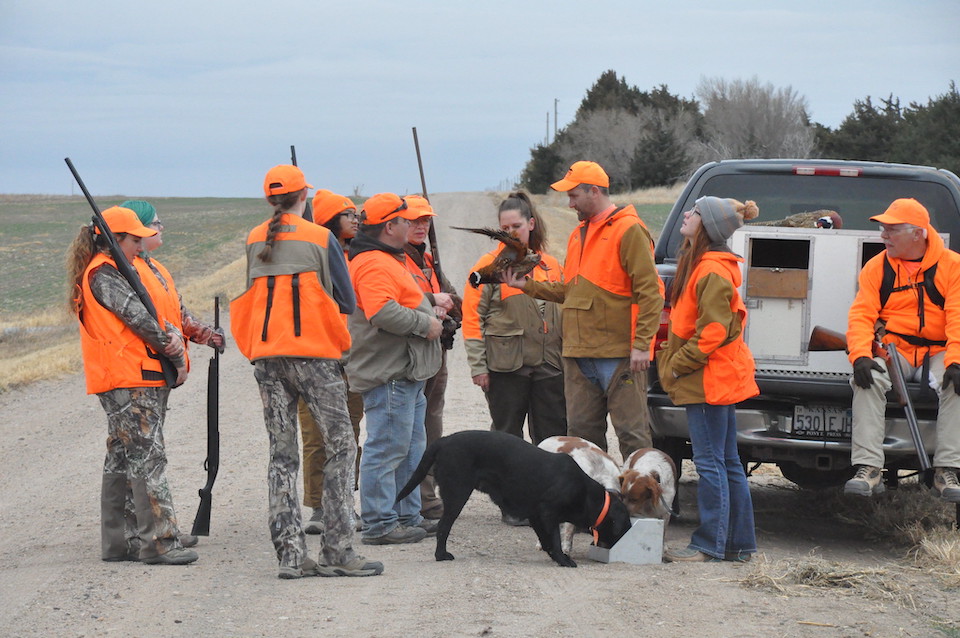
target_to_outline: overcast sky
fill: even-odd
[[[793,89],[807,100],[810,118],[835,129],[859,98],[897,96],[903,105],[943,94],[960,75],[960,4],[955,0],[854,0],[665,2],[661,0],[425,2],[290,0],[219,0],[155,2],[0,0],[0,193],[79,193],[62,158],[69,156],[94,195],[167,196],[262,196],[262,177],[272,165],[289,162],[289,146],[295,143],[299,162],[313,185],[343,193],[414,192],[421,190],[411,130],[416,125],[430,192],[484,190],[517,178],[533,146],[543,141],[557,98],[560,128],[570,122],[587,89],[609,68],[643,91],[665,84],[672,94],[693,98],[701,78],[751,79]]]

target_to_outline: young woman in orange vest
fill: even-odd
[[[143,238],[141,251],[134,266],[144,272],[142,261],[147,265],[152,273],[159,281],[165,291],[174,314],[178,314],[180,321],[178,325],[185,339],[200,344],[222,349],[224,345],[224,334],[222,329],[217,330],[195,318],[183,304],[173,279],[168,270],[158,261],[148,255],[163,245],[162,232],[164,228],[157,215],[155,207],[146,200],[125,200],[119,207],[132,210],[144,226],[155,231],[153,235]],[[134,503],[128,498],[126,505],[125,517],[128,525],[127,538],[136,538]],[[198,544],[198,537],[185,533],[180,533],[179,538],[184,547],[192,547]],[[189,364],[188,351],[186,355]]]
[[[702,196],[685,214],[681,231],[684,241],[671,296],[672,305],[668,342],[656,358],[662,386],[675,404],[685,406],[694,462],[699,476],[697,495],[700,523],[686,548],[665,550],[666,561],[748,561],[756,549],[752,502],[746,476],[738,454],[736,439],[735,404],[760,393],[754,379],[755,364],[742,334],[746,318],[746,308],[738,292],[742,279],[739,264],[744,260],[730,251],[725,242],[744,221],[758,216],[756,203]]]
[[[142,239],[154,235],[156,231],[145,227],[130,208],[113,207],[103,211],[103,218],[115,236],[126,260],[134,266],[157,311],[157,319],[151,316],[129,282],[121,275],[109,253],[105,239],[92,224],[82,229],[69,250],[67,262],[73,309],[79,320],[87,393],[97,395],[107,414],[108,434],[101,495],[101,533],[102,559],[106,561],[141,561],[148,564],[186,564],[197,560],[197,553],[182,546],[169,487],[165,475],[166,460],[162,430],[170,389],[166,386],[157,354],[161,353],[170,359],[177,369],[177,386],[187,378],[188,366],[179,313],[160,282],[137,256],[142,249]],[[136,521],[136,537],[128,531],[133,525],[125,525],[125,501],[132,499]]]
[[[323,498],[324,468],[327,457],[323,438],[308,408],[302,397],[298,402],[298,415],[301,427],[303,462],[304,505],[312,508],[311,517],[303,525],[306,534],[319,534],[323,532]],[[350,242],[356,235],[359,224],[355,204],[348,198],[325,189],[319,189],[312,199],[312,214],[314,223],[327,228],[337,240],[345,254]],[[347,406],[357,448],[355,471],[358,476],[361,451],[359,443],[360,425],[363,415],[363,402],[361,394],[347,391]],[[358,531],[360,522],[359,516],[355,515]],[[347,315],[342,316],[346,324]]]
[[[561,355],[560,312],[558,304],[533,298],[505,284],[482,284],[475,288],[468,282],[464,289],[463,336],[473,382],[485,392],[492,421],[492,428],[522,437],[525,419],[531,441],[535,444],[550,436],[565,435],[567,430]],[[563,282],[563,270],[558,261],[546,252],[546,228],[528,195],[520,191],[509,194],[498,207],[498,223],[500,228],[515,235],[541,257],[541,261],[528,276],[537,281]],[[482,256],[470,271],[476,271],[491,263],[503,248],[502,243],[498,248]]]
[[[280,164],[267,172],[263,188],[274,215],[251,231],[247,239],[247,290],[231,303],[231,331],[241,352],[253,363],[264,409],[264,418],[270,444],[270,459],[268,467],[269,528],[279,565],[278,578],[291,579],[307,576],[370,576],[382,573],[383,564],[358,556],[351,545],[355,526],[352,494],[355,478],[356,445],[347,411],[345,388],[340,360],[350,346],[350,337],[341,315],[354,312],[356,301],[343,253],[327,229],[302,219],[309,186],[298,167]],[[327,456],[323,492],[323,543],[318,562],[308,558],[296,485],[300,456],[297,435],[297,401],[303,397],[325,442]]]

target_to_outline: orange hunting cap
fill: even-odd
[[[307,183],[303,173],[298,167],[291,165],[278,165],[269,170],[266,175],[264,182],[264,192],[267,197],[274,195],[284,194],[298,191],[305,188],[313,188],[313,186]]]
[[[908,224],[926,229],[930,226],[930,221],[929,214],[926,208],[915,199],[908,198],[894,200],[883,214],[877,215],[870,218],[873,221],[883,224]]]
[[[361,223],[367,225],[375,225],[399,218],[410,220],[416,219],[422,215],[421,213],[410,209],[407,202],[397,194],[391,193],[380,193],[371,197],[364,202],[361,217]]]
[[[314,223],[321,225],[325,224],[339,214],[348,211],[356,211],[356,205],[348,198],[325,189],[322,189],[317,191],[312,201],[313,215]]]
[[[143,238],[152,236],[157,234],[156,230],[144,226],[140,221],[136,213],[130,209],[118,206],[114,206],[102,211],[103,217],[112,233],[117,234],[124,233]],[[99,228],[95,229],[96,234],[100,234]]]
[[[552,184],[551,188],[557,191],[564,192],[569,191],[581,184],[587,184],[605,187],[609,187],[609,177],[600,165],[594,162],[588,161],[578,161],[571,166],[564,178],[559,181]]]
[[[414,219],[437,216],[429,202],[425,197],[418,195],[409,195],[403,198],[407,204],[409,209],[418,215]]]

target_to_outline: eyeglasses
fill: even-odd
[[[358,220],[360,216],[359,215],[358,213],[354,211],[355,212],[345,212],[341,214],[349,220]]]

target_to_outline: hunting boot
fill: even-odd
[[[142,562],[150,564],[182,565],[194,562],[198,559],[197,553],[192,550],[184,548],[178,539],[175,528],[172,536],[165,538],[157,538],[160,526],[144,479],[133,479],[131,483],[141,545],[139,557]]]
[[[858,465],[856,473],[853,478],[847,481],[843,491],[845,495],[853,495],[869,497],[873,495],[879,494],[885,491],[885,486],[882,479],[882,473],[881,468],[864,465]]]
[[[957,472],[956,468],[939,467],[935,469],[935,474],[933,484],[933,492],[947,502],[960,503],[960,482],[958,482]]]
[[[113,473],[104,473],[102,477],[101,500],[101,550],[102,560],[107,562],[134,561],[139,560],[136,548],[130,546],[126,529],[125,507],[127,486],[127,478],[125,474]]]

